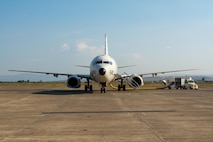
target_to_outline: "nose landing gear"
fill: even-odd
[[[106,84],[107,83],[100,83],[101,85],[101,93],[106,93],[106,88],[105,90]]]

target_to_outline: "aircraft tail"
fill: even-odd
[[[105,55],[108,55],[108,46],[107,35],[105,33]]]

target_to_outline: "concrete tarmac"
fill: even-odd
[[[94,142],[99,141],[109,142],[113,141],[118,142],[130,141],[147,142],[181,142],[185,141],[194,142],[213,142],[213,88],[209,87],[200,88],[200,90],[149,90],[120,92],[107,88],[106,94],[101,94],[98,87],[93,93],[84,92],[80,90],[76,90],[58,86],[37,86],[0,86],[0,142],[30,142],[39,141],[43,142],[50,141],[90,141]]]

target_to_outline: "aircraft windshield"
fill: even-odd
[[[102,64],[102,59],[101,61],[97,61],[96,64]]]
[[[105,61],[99,60],[101,61],[97,61],[96,64],[108,64],[112,65],[112,62],[110,61]]]
[[[112,64],[112,62],[110,61],[105,61],[102,63],[107,64],[113,65]]]

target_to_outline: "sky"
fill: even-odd
[[[112,0],[0,0],[0,75],[13,75],[17,73],[7,71],[11,69],[41,71],[79,74],[89,74],[89,70],[84,68],[77,67],[76,65],[89,65],[92,59],[96,56],[104,53],[104,34],[108,35],[109,54],[116,60],[119,66],[130,65],[137,65],[134,67],[119,70],[119,73],[126,72],[130,74],[135,73],[143,73],[187,69],[201,69],[188,73],[195,74],[213,74],[213,0]]]

